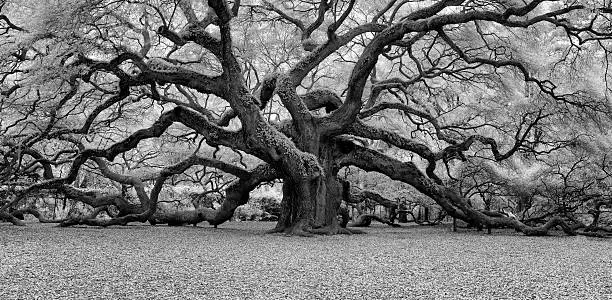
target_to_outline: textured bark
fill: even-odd
[[[343,186],[336,177],[338,169],[334,162],[337,155],[336,149],[325,143],[318,143],[318,149],[315,149],[311,143],[307,149],[318,152],[319,163],[324,171],[324,175],[309,184],[302,183],[300,189],[300,184],[293,181],[289,178],[284,179],[283,190],[283,198],[281,204],[282,209],[280,217],[276,227],[272,232],[283,232],[291,234],[308,235],[308,233],[325,234],[348,234],[356,232],[348,230],[339,222],[338,217],[343,196]],[[305,224],[309,224],[300,230],[295,231],[294,227],[296,223]],[[315,191],[306,199],[304,190]],[[303,219],[308,220],[304,223],[299,223]],[[348,218],[343,218],[345,224]]]
[[[296,182],[289,178],[283,179],[283,198],[281,202],[281,215],[276,227],[272,232],[282,232],[288,234],[306,236],[311,235],[312,230],[315,226],[315,214],[316,202],[320,197],[324,197],[323,191],[324,187],[323,178],[318,178],[310,182]]]

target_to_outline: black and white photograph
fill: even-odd
[[[526,299],[612,299],[612,0],[0,0],[0,300],[61,299],[382,299]]]

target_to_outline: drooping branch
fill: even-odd
[[[524,115],[515,135],[515,139],[514,143],[510,149],[502,154],[495,139],[476,134],[466,137],[461,140],[457,138],[452,138],[444,134],[441,126],[434,117],[426,113],[411,108],[401,103],[382,103],[364,111],[359,116],[367,117],[385,108],[397,109],[424,118],[430,122],[435,129],[438,137],[442,140],[450,144],[439,151],[435,152],[426,145],[420,142],[414,141],[394,132],[371,126],[357,121],[350,127],[347,133],[361,137],[377,140],[382,140],[401,149],[407,150],[417,154],[428,161],[427,175],[441,184],[441,180],[434,174],[436,162],[441,160],[447,162],[454,158],[458,158],[462,160],[466,160],[464,152],[469,150],[475,141],[488,146],[495,161],[501,161],[510,157],[519,150],[524,149],[529,135],[541,120],[549,116],[541,110],[534,114],[533,120],[528,120],[532,113],[528,113]],[[562,145],[572,143],[570,141]]]
[[[56,190],[64,194],[67,198],[84,203],[94,208],[105,206],[112,205],[116,206],[121,211],[130,211],[132,210],[127,200],[123,198],[121,194],[101,195],[95,192],[90,191],[86,191],[76,188],[69,184],[65,184]]]
[[[67,226],[80,225],[101,226],[126,225],[130,222],[144,222],[156,211],[157,205],[157,199],[160,189],[153,188],[150,195],[146,193],[144,184],[140,178],[116,173],[109,169],[106,163],[103,159],[97,157],[93,157],[100,170],[104,176],[116,182],[134,187],[137,195],[140,202],[140,206],[124,215],[109,219],[99,219],[94,217],[98,214],[96,213],[88,216],[75,218],[70,218],[61,222],[60,226],[66,227]],[[117,199],[117,196],[105,197],[114,203],[100,203],[100,198],[96,197],[97,202],[95,208],[112,204],[121,208],[121,204],[117,202],[126,201]],[[78,199],[83,201],[83,198]]]
[[[343,166],[353,165],[366,171],[375,171],[386,175],[392,179],[404,182],[411,185],[420,192],[431,198],[446,211],[452,216],[473,224],[480,224],[492,227],[502,227],[504,226],[514,228],[528,235],[546,235],[550,229],[559,226],[563,229],[565,233],[572,235],[577,233],[560,217],[553,217],[544,225],[537,227],[529,226],[514,218],[508,217],[495,217],[489,216],[471,207],[466,200],[450,189],[437,183],[423,174],[413,162],[401,162],[376,151],[355,145],[355,149],[351,153],[344,156],[339,162]]]
[[[510,149],[504,153],[500,153],[496,140],[492,138],[479,135],[472,135],[466,138],[461,142],[456,142],[436,154],[436,160],[444,159],[458,155],[462,157],[462,152],[467,151],[473,143],[477,141],[485,145],[489,146],[491,152],[496,161],[501,161],[507,159],[519,150],[524,148],[529,135],[538,124],[542,120],[549,116],[549,114],[544,114],[542,110],[540,109],[535,116],[532,121],[527,120],[531,113],[528,113],[522,116],[522,120],[518,127],[514,137],[514,143]],[[562,143],[562,145],[571,144],[571,141],[566,143]],[[527,123],[527,125],[523,132],[523,126]]]
[[[387,208],[392,209],[397,209],[398,207],[397,201],[394,201],[384,197],[376,192],[368,190],[354,190],[356,191],[351,191],[350,198],[346,201],[350,203],[355,204],[361,203],[367,200],[373,201]]]
[[[111,161],[118,155],[134,148],[143,140],[150,138],[161,136],[166,130],[170,126],[175,122],[179,122],[195,130],[211,143],[219,145],[224,145],[240,149],[247,150],[241,133],[227,131],[215,125],[208,122],[206,118],[193,111],[181,107],[177,107],[161,115],[159,119],[149,128],[141,129],[135,132],[123,140],[114,144],[106,149],[83,149],[79,155],[75,158],[66,176],[62,178],[55,178],[36,183],[31,185],[21,192],[22,196],[26,194],[37,190],[49,188],[59,188],[74,181],[81,167],[89,158],[96,157],[102,157]]]
[[[36,164],[40,164],[43,169],[43,178],[48,179],[54,178],[53,170],[51,165],[54,164],[55,159],[47,160],[40,152],[35,149],[28,147],[21,147],[13,142],[9,141],[4,141],[1,145],[5,145],[10,147],[14,149],[18,148],[22,155],[26,155],[30,156],[35,159],[29,166],[24,166],[23,169],[25,170],[29,169],[32,165]],[[63,152],[64,151],[59,151],[58,155]]]
[[[127,138],[117,143],[105,150],[84,150],[83,155],[88,154],[91,156],[104,157],[112,161],[115,156],[137,146],[139,142],[145,139],[161,136],[169,126],[176,122],[178,122],[190,128],[195,130],[210,142],[219,145],[223,145],[240,149],[245,149],[244,141],[240,133],[227,131],[207,121],[205,117],[191,110],[180,107],[177,107],[163,114],[160,117],[151,127],[139,130],[135,132]]]
[[[27,32],[25,29],[12,23],[9,18],[5,15],[0,15],[0,21],[4,21],[7,25],[7,28],[5,29],[5,33],[8,32],[9,29],[14,29],[12,30]]]
[[[342,198],[347,202],[352,204],[356,204],[364,202],[368,200],[373,201],[385,207],[390,210],[389,218],[383,217],[373,214],[360,214],[353,223],[347,225],[351,227],[368,227],[373,219],[374,220],[393,227],[399,227],[400,225],[394,223],[396,212],[398,206],[397,201],[390,200],[373,191],[367,190],[355,190],[350,192],[350,196]]]
[[[370,226],[372,220],[375,220],[381,223],[394,227],[400,227],[400,225],[393,222],[385,218],[383,218],[375,214],[363,214],[358,216],[354,222],[347,224],[348,227],[366,227]]]
[[[192,221],[196,223],[209,220],[221,223],[227,215],[231,216],[236,207],[245,203],[248,198],[248,192],[257,186],[261,182],[253,183],[258,180],[267,181],[274,179],[278,176],[273,169],[263,166],[250,172],[242,168],[217,160],[194,155],[176,164],[164,168],[158,172],[140,177],[119,174],[110,170],[105,161],[99,158],[93,158],[104,176],[116,182],[134,187],[140,200],[140,205],[132,205],[119,195],[99,196],[91,192],[83,192],[67,185],[61,189],[68,197],[88,204],[95,208],[105,207],[109,205],[113,205],[119,208],[120,214],[112,219],[96,219],[94,215],[79,218],[75,218],[62,221],[61,226],[70,226],[80,224],[96,226],[124,225],[133,221],[143,222],[149,220],[152,224],[177,222],[186,215],[192,216],[184,220],[187,224]],[[213,167],[238,177],[237,184],[230,185],[227,190],[228,196],[237,197],[234,192],[247,193],[246,199],[232,199],[219,210],[213,210],[201,209],[196,212],[187,212],[175,215],[164,213],[156,214],[157,199],[165,181],[171,176],[182,173],[194,165]],[[155,180],[154,186],[148,196],[144,190],[143,181]],[[231,214],[225,211],[224,209],[231,209]],[[242,203],[235,206],[230,203]]]
[[[142,181],[146,181],[161,177],[166,177],[183,173],[184,172],[191,167],[196,165],[216,168],[217,169],[240,178],[246,178],[251,175],[248,171],[240,167],[221,161],[221,160],[203,157],[193,154],[186,159],[176,164],[164,168],[163,170],[147,175],[141,177]]]
[[[5,220],[12,223],[13,225],[20,226],[26,226],[26,223],[22,220],[7,212],[2,210],[0,210],[0,220]]]
[[[216,209],[210,208],[202,208],[198,209],[194,212],[188,212],[172,215],[154,215],[152,218],[152,223],[165,223],[172,222],[197,224],[197,223],[205,221],[214,226],[221,224],[229,220],[234,214],[236,208],[247,203],[249,199],[249,193],[260,184],[269,181],[279,178],[281,174],[267,164],[263,164],[244,174],[238,179],[231,183],[225,190],[225,197],[220,207]]]

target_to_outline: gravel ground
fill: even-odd
[[[216,229],[207,226],[199,227],[133,226],[105,228],[58,228],[48,224],[29,224],[26,228],[0,223],[0,299],[304,299],[612,299],[612,241],[581,237],[525,237],[506,230],[497,230],[491,235],[463,230],[457,234],[444,227],[414,227],[391,228],[380,226],[365,229],[365,235],[302,238],[263,234],[274,223],[235,222],[223,224]]]

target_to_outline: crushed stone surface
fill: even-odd
[[[202,224],[198,227],[176,227],[137,225],[104,228],[86,227],[58,228],[51,224],[33,223],[21,228],[0,222],[0,299],[325,299],[612,299],[612,240],[577,236],[526,237],[509,230],[494,230],[493,234],[464,230],[453,232],[447,227],[406,226],[395,228],[378,225],[364,229],[368,234],[306,237],[292,237],[264,233],[276,224],[266,222],[229,222],[215,228]]]

